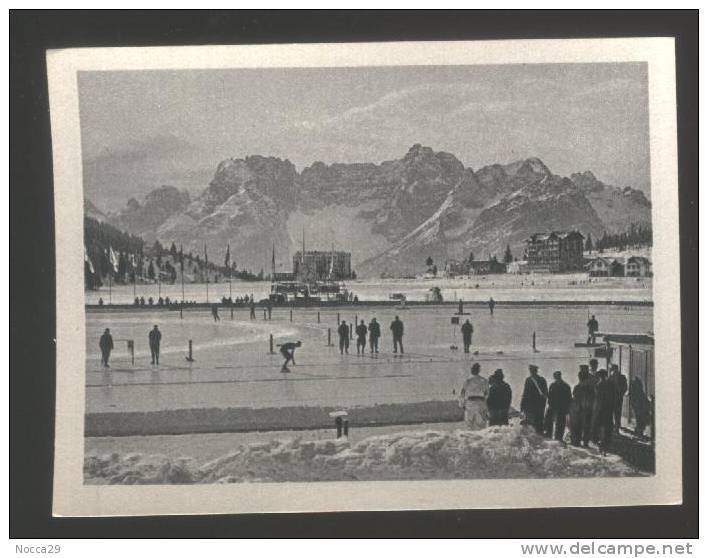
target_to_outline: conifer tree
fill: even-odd
[[[511,251],[510,246],[508,243],[506,249],[504,256],[504,262],[507,263],[511,263],[513,260],[513,255]]]

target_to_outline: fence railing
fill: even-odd
[[[655,383],[654,348],[646,346],[638,347],[628,344],[616,344],[614,361],[619,367],[621,372],[627,377],[629,389],[624,398],[622,410],[622,426],[632,426],[636,433],[644,435],[648,427],[650,431],[648,436],[654,442],[654,417]]]

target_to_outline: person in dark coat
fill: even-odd
[[[548,390],[546,380],[538,374],[538,366],[531,364],[529,367],[529,375],[526,379],[521,401],[521,411],[525,414],[526,422],[534,427],[538,434],[543,434],[544,413],[548,394]]]
[[[642,382],[639,377],[635,376],[630,383],[629,396],[630,403],[635,419],[635,434],[643,437],[646,427],[650,423],[651,410],[651,405],[643,386]]]
[[[599,447],[602,454],[605,455],[611,441],[613,429],[613,414],[615,406],[616,393],[614,385],[609,381],[606,369],[602,369],[598,371],[598,381],[595,387],[595,397],[593,409],[593,437],[598,440]]]
[[[474,329],[468,318],[461,327],[461,331],[463,339],[464,352],[469,354],[470,350],[470,346],[472,341],[472,336]]]
[[[398,353],[397,348],[400,347],[401,354],[405,353],[404,352],[402,341],[403,336],[404,332],[404,327],[403,322],[398,318],[400,317],[396,315],[390,326],[390,330],[392,331],[393,339],[393,353]]]
[[[338,328],[340,354],[348,353],[350,332],[349,334],[349,327],[343,319]]]
[[[588,333],[587,344],[595,344],[596,334],[599,330],[599,326],[598,322],[595,317],[593,314],[587,323]]]
[[[156,324],[154,327],[149,333],[149,343],[151,354],[151,364],[155,365],[159,365],[159,360],[160,344],[162,335]]]
[[[558,441],[563,441],[566,425],[566,418],[569,412],[572,398],[571,389],[569,385],[563,380],[561,371],[554,371],[554,380],[549,387],[548,392],[548,407],[545,419],[545,434],[547,438],[553,437]]]
[[[301,341],[296,342],[289,342],[279,345],[281,354],[285,359],[284,363],[281,370],[283,372],[290,372],[287,366],[290,361],[294,365],[296,364],[294,360],[294,355],[296,348],[303,346]]]
[[[573,397],[572,398],[569,411],[569,424],[571,440],[571,444],[575,446],[580,446],[582,438],[582,415],[579,401],[575,396],[577,388],[581,384],[587,373],[586,371],[587,367],[586,365],[580,365],[580,369],[578,373],[578,382],[572,392]]]
[[[373,318],[369,325],[369,335],[370,351],[373,353],[378,353],[378,341],[381,334],[380,325],[375,318]]]
[[[102,366],[106,368],[110,367],[109,362],[110,354],[114,347],[113,339],[109,328],[106,328],[103,334],[100,338],[99,343],[99,347],[101,351],[101,362]]]
[[[493,298],[490,297],[488,304],[490,312],[490,316],[494,314],[494,310],[496,303]]]
[[[215,302],[215,304],[212,304],[211,310],[214,321],[220,321],[220,319],[218,311],[218,306]]]
[[[577,383],[572,392],[573,398],[571,405],[571,444],[578,446],[582,443],[586,447],[588,446],[591,438],[592,428],[592,419],[594,400],[594,381],[591,379],[587,365],[581,365]]]
[[[622,408],[625,395],[628,389],[628,384],[626,376],[622,374],[617,365],[613,364],[611,367],[611,374],[609,379],[615,389],[615,405],[613,415],[613,424],[615,432],[619,432],[621,424]]]
[[[365,353],[366,343],[366,337],[368,330],[363,320],[361,320],[359,325],[356,327],[355,332],[357,336],[357,355]]]
[[[487,399],[488,416],[489,426],[508,425],[509,421],[509,411],[512,398],[512,391],[510,385],[504,381],[504,375],[502,369],[497,369],[489,379],[489,391]]]
[[[255,303],[253,297],[251,297],[250,300],[250,319],[254,320],[255,319],[256,319],[255,307]]]
[[[597,358],[591,358],[589,361],[589,374],[588,378],[592,386],[593,394],[594,397],[595,389],[599,381],[598,372],[599,364]],[[590,416],[591,440],[592,442],[599,445],[599,439],[597,436],[597,431],[592,426],[592,412]]]

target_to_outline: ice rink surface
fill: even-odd
[[[603,331],[640,333],[652,331],[652,307],[590,306],[497,306],[492,317],[487,309],[465,308],[474,327],[472,350],[480,354],[463,354],[459,327],[450,324],[457,307],[445,306],[411,307],[405,310],[359,305],[332,309],[294,308],[292,323],[289,309],[274,309],[271,321],[264,321],[262,309],[257,309],[257,320],[250,320],[248,310],[235,309],[233,321],[228,309],[220,309],[221,322],[214,322],[208,309],[185,310],[183,320],[176,311],[86,311],[86,412],[93,413],[211,408],[321,406],[351,406],[455,399],[473,361],[480,362],[484,377],[501,367],[513,391],[513,405],[517,407],[529,364],[534,363],[550,383],[553,370],[561,370],[568,384],[575,385],[578,365],[592,357],[589,349],[572,347],[575,342],[585,341],[588,312],[595,314]],[[337,347],[337,313],[350,324],[356,316],[367,324],[374,316],[381,324],[380,354],[356,356],[356,339],[350,341],[349,354],[341,356]],[[302,340],[289,374],[280,371],[283,360],[276,346],[274,355],[268,353],[270,333],[277,343]],[[98,341],[103,329],[110,328],[116,345],[109,370],[101,369]],[[405,323],[404,356],[393,356],[389,324],[397,313]],[[147,334],[156,323],[163,333],[160,366],[151,366]],[[128,338],[135,342],[135,366],[131,365],[127,344]],[[186,361],[188,342],[192,339],[195,362]],[[331,329],[333,347],[327,347],[327,328]],[[538,352],[534,353],[531,344],[534,330]]]

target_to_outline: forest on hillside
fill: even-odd
[[[148,247],[141,237],[129,234],[111,225],[87,216],[84,219],[84,238],[85,252],[84,275],[86,288],[95,289],[109,282],[116,284],[124,284],[156,282],[174,283],[182,279],[182,273],[186,282],[218,282],[225,279],[264,280],[265,276],[262,269],[258,274],[236,268],[238,263],[230,257],[220,265],[208,259],[208,253],[196,254],[181,251],[174,243],[167,249],[158,241]]]

